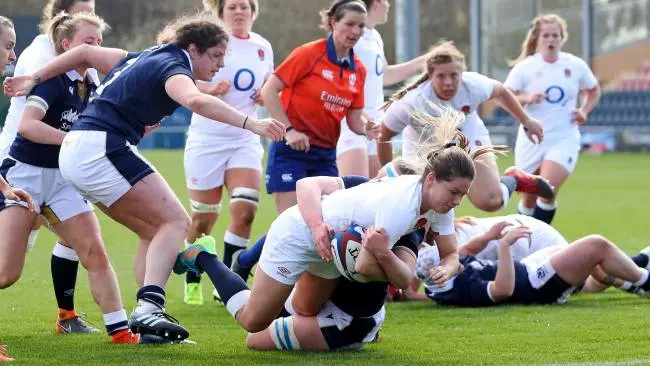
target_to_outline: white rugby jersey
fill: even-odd
[[[529,56],[514,66],[507,78],[504,85],[516,93],[528,95],[539,92],[545,93],[547,97],[539,103],[526,105],[525,108],[529,115],[542,123],[544,130],[545,141],[564,138],[569,132],[579,133],[577,124],[572,122],[572,112],[577,105],[578,96],[581,89],[590,89],[596,87],[598,82],[588,65],[581,59],[569,53],[561,52],[557,61],[550,63],[546,62],[539,53]]]
[[[431,230],[442,235],[453,235],[454,209],[443,215],[432,210],[423,213],[420,212],[422,197],[422,186],[419,176],[400,176],[400,177],[377,180],[373,180],[355,187],[337,191],[325,197],[322,202],[323,221],[332,226],[334,230],[341,230],[353,223],[366,228],[371,227],[384,229],[389,237],[390,248],[404,235],[425,227],[430,222]]]
[[[458,245],[461,246],[465,244],[474,237],[486,233],[495,224],[505,221],[513,225],[505,229],[507,231],[516,226],[527,226],[531,231],[531,238],[521,238],[514,243],[511,247],[511,252],[514,260],[521,260],[530,254],[543,248],[556,245],[567,245],[567,242],[561,234],[555,229],[549,225],[539,220],[528,216],[517,214],[512,215],[481,218],[471,218],[472,222],[471,224],[464,223],[456,225],[456,237]],[[475,256],[480,259],[497,261],[499,257],[499,240],[491,240],[485,248]]]
[[[362,36],[354,47],[354,52],[361,60],[367,70],[364,88],[364,111],[379,124],[382,118],[382,113],[379,109],[384,100],[383,89],[385,60],[384,45],[381,35],[375,28],[371,29],[366,27]]]
[[[437,116],[437,111],[432,109],[429,103],[452,108],[465,114],[465,121],[459,126],[461,130],[468,129],[477,124],[483,124],[477,112],[479,105],[491,97],[494,87],[499,82],[475,72],[463,72],[457,94],[450,100],[441,100],[434,91],[431,80],[427,80],[414,89],[410,90],[402,99],[393,103],[388,109],[384,118],[384,124],[395,133],[403,132],[403,147],[402,156],[409,158],[415,154],[415,147],[420,139],[421,129],[413,124],[413,120],[408,111],[423,111]]]
[[[249,38],[244,39],[231,35],[227,48],[225,59],[225,66],[216,73],[212,81],[214,83],[228,79],[231,83],[231,89],[220,98],[237,110],[252,117],[256,117],[257,107],[255,100],[263,84],[273,72],[274,67],[273,58],[274,57],[271,44],[259,34],[251,32]],[[241,144],[242,140],[258,141],[260,137],[247,130],[223,123],[219,123],[194,113],[188,133],[195,138],[203,136],[211,140],[224,140]]]
[[[47,35],[42,34],[37,36],[27,48],[20,54],[15,67],[14,76],[19,76],[33,73],[43,66],[56,56],[53,45]],[[11,103],[0,138],[0,159],[4,160],[8,155],[9,149],[15,138],[22,113],[25,107],[26,97],[12,97]]]
[[[31,74],[37,71],[56,56],[53,44],[47,35],[39,34],[32,42],[20,55],[17,61],[13,76],[18,76]],[[11,97],[11,102],[2,132],[0,135],[0,161],[7,157],[11,146],[16,137],[18,127],[26,102],[26,97]],[[91,78],[97,82],[100,80],[96,70],[92,69],[88,69]]]

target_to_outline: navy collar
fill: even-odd
[[[343,66],[342,61],[337,58],[336,52],[332,35],[327,37],[327,50],[328,58],[331,62],[340,66]],[[353,49],[350,49],[349,53],[345,58],[348,59],[349,65],[347,66],[350,70],[355,71],[356,67],[354,59],[354,53]]]

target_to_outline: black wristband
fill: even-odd
[[[288,132],[294,129],[292,126],[289,126],[285,128],[285,132]]]
[[[248,118],[248,116],[246,116],[244,121],[243,124],[242,129],[246,129],[245,128]]]

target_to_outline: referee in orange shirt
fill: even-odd
[[[273,196],[278,214],[296,203],[296,182],[302,178],[312,176],[338,176],[336,161],[336,145],[340,134],[341,122],[345,116],[351,131],[376,138],[378,133],[362,114],[366,69],[353,51],[353,47],[362,35],[368,11],[361,0],[336,0],[329,9],[321,11],[323,22],[321,26],[330,32],[329,37],[298,46],[275,71],[262,89],[262,97],[270,115],[285,124],[287,131],[284,141],[273,142],[270,148],[266,173],[266,188]]]

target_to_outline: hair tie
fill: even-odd
[[[67,14],[62,17],[62,21],[72,20],[73,18],[73,16],[68,14]]]
[[[448,143],[444,146],[445,149],[448,148],[455,146],[457,146],[457,144],[455,140],[453,141],[452,141]]]

